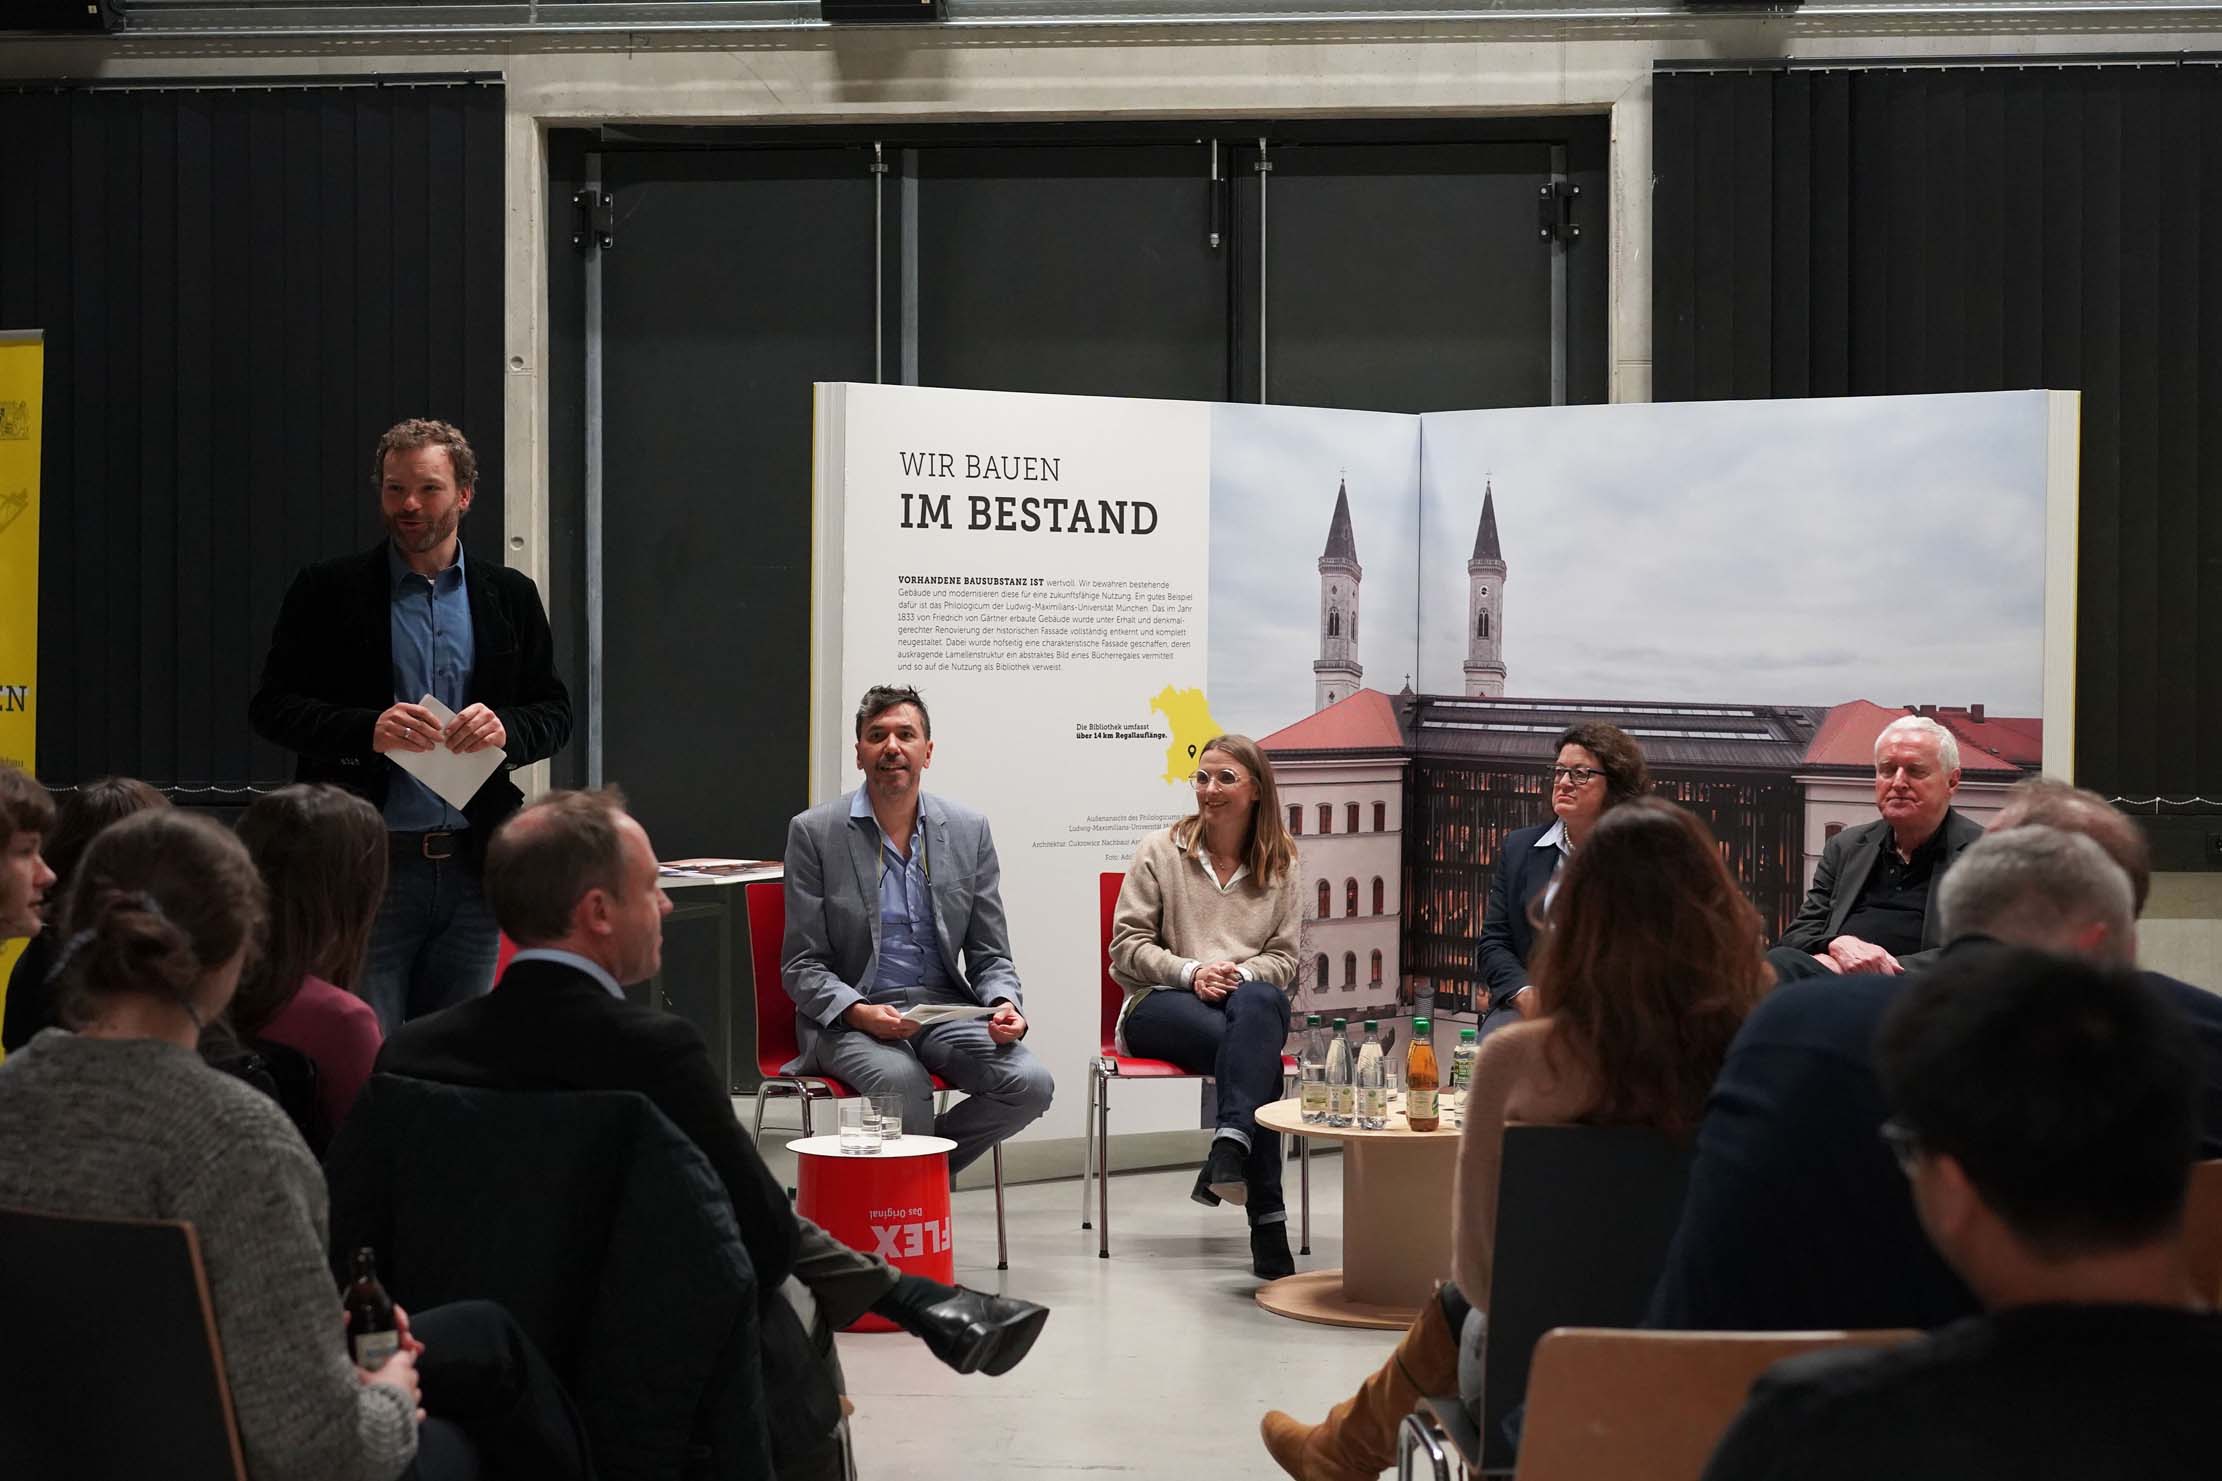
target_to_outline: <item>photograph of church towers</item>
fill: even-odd
[[[1742,405],[1584,408],[1598,435],[1571,433],[1560,408],[1547,439],[1531,434],[1523,410],[1393,419],[1268,407],[1225,407],[1214,428],[1211,704],[1222,727],[1255,735],[1274,762],[1286,822],[1300,845],[1305,909],[1296,1009],[1354,1018],[1471,1013],[1480,985],[1478,946],[1491,876],[1507,834],[1550,818],[1547,773],[1563,728],[1603,720],[1643,746],[1656,790],[1699,813],[1772,934],[1787,926],[1834,831],[1873,819],[1872,745],[1884,725],[1909,712],[1929,713],[1959,738],[1964,778],[1955,805],[1979,822],[2042,760],[2042,466],[2030,460],[2039,401],[1940,396],[1769,409],[1763,428]],[[1861,553],[1879,530],[1936,537],[1851,582],[1826,582],[1784,552]],[[1920,645],[1868,648],[1860,639],[1913,593],[1930,613]],[[1222,548],[1218,531],[1240,529],[1243,543]],[[1510,610],[1516,567],[1524,602]]]

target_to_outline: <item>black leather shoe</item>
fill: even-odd
[[[1254,1274],[1265,1281],[1295,1275],[1295,1265],[1286,1236],[1286,1221],[1276,1221],[1271,1223],[1252,1226],[1250,1236]]]
[[[1246,1203],[1248,1190],[1244,1170],[1246,1151],[1237,1141],[1228,1137],[1214,1137],[1199,1183],[1218,1199],[1239,1206]]]
[[[953,1296],[923,1310],[912,1327],[938,1359],[959,1373],[983,1372],[998,1376],[1014,1368],[1030,1349],[1045,1324],[1050,1310],[1036,1304],[959,1287]]]
[[[1208,1208],[1219,1206],[1222,1200],[1211,1188],[1209,1182],[1210,1166],[1208,1162],[1199,1170],[1197,1178],[1190,1195],[1193,1201]]]

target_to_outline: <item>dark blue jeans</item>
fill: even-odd
[[[376,1011],[383,1034],[390,1036],[405,1022],[485,993],[491,988],[499,947],[499,931],[481,892],[477,863],[460,855],[433,861],[398,840],[390,852],[390,877],[373,929],[358,994]]]
[[[1287,999],[1281,988],[1261,981],[1244,982],[1218,1004],[1205,1003],[1188,990],[1169,988],[1150,993],[1127,1014],[1124,1030],[1129,1049],[1137,1055],[1168,1060],[1187,1071],[1216,1077],[1216,1127],[1243,1131],[1251,1143],[1244,1170],[1248,1192],[1247,1211],[1252,1225],[1285,1218],[1279,1135],[1256,1125],[1255,1109],[1280,1097],[1283,1080],[1281,1058],[1291,1024]]]

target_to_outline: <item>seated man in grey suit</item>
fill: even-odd
[[[921,790],[933,751],[927,707],[914,689],[876,686],[866,693],[856,714],[856,762],[866,781],[858,790],[799,814],[790,824],[785,861],[784,988],[796,1004],[800,1055],[785,1069],[822,1072],[868,1094],[903,1094],[905,1132],[941,1134],[957,1142],[949,1162],[954,1173],[1046,1111],[1054,1092],[1051,1076],[1020,1042],[1027,1030],[999,892],[1000,867],[986,819],[969,809]],[[908,1008],[932,1004],[990,1007],[993,1015],[923,1026],[904,1016]],[[965,1092],[966,1099],[937,1120],[933,1107],[931,1073]]]
[[[1948,729],[1927,716],[1908,715],[1884,727],[1874,746],[1878,821],[1842,830],[1826,844],[1809,893],[1769,959],[1782,980],[1833,973],[1897,973],[1931,959],[1942,942],[1935,902],[1937,885],[1962,850],[1983,835],[1980,826],[1950,808],[1962,775],[1957,741]]]

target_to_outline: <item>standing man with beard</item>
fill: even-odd
[[[906,1133],[944,1135],[957,1143],[949,1158],[952,1174],[1045,1112],[1054,1093],[1051,1075],[1020,1042],[1027,1032],[1000,894],[1000,863],[984,816],[921,788],[933,751],[926,705],[914,689],[877,686],[866,692],[856,714],[856,761],[865,785],[792,819],[786,849],[783,985],[797,1007],[799,1058],[784,1068],[828,1074],[867,1094],[898,1092],[904,1097]],[[989,1016],[923,1026],[905,1017],[905,1009],[929,1003],[993,1008]],[[931,1075],[965,1092],[965,1101],[936,1119]]]
[[[284,600],[249,719],[260,736],[298,753],[297,780],[342,785],[380,807],[389,833],[391,867],[359,989],[389,1035],[404,1022],[489,990],[498,952],[498,932],[479,885],[485,839],[523,803],[507,772],[554,755],[571,733],[570,696],[554,671],[550,628],[536,588],[528,576],[496,566],[466,564],[458,531],[475,493],[476,459],[463,433],[446,422],[413,418],[390,428],[378,442],[373,467],[387,537],[371,550],[309,567],[296,577]],[[459,811],[390,759],[437,748],[463,754],[499,749],[503,762]],[[444,726],[420,700],[429,693],[455,715]]]

